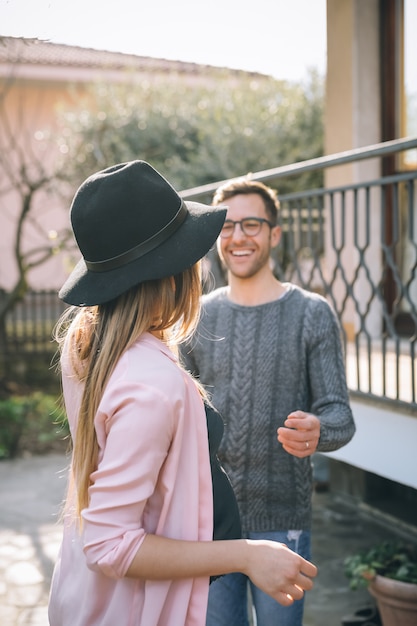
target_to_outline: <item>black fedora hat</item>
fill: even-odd
[[[73,199],[70,211],[73,232],[83,258],[78,263],[59,292],[59,297],[68,304],[80,306],[96,305],[112,300],[132,287],[144,281],[175,275],[192,266],[207,253],[217,239],[225,218],[226,208],[209,206],[194,202],[184,202],[169,182],[147,162],[137,160],[112,166],[91,176],[80,186]]]

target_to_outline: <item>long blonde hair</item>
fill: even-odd
[[[98,444],[94,424],[95,416],[105,387],[121,355],[146,331],[159,332],[166,343],[175,351],[178,345],[191,335],[197,323],[200,310],[201,282],[201,266],[200,262],[178,275],[141,283],[110,302],[95,306],[69,309],[61,318],[56,326],[55,337],[62,351],[64,345],[68,351],[74,373],[84,386],[73,448],[72,469],[72,479],[76,489],[76,512],[78,516],[88,504],[88,489],[91,484],[91,474],[97,468],[98,456]],[[75,316],[69,325],[68,319],[75,312]]]

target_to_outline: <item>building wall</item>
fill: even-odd
[[[54,135],[56,128],[56,112],[59,106],[70,106],[78,92],[71,93],[66,84],[42,80],[32,81],[28,80],[18,81],[13,79],[7,87],[5,81],[1,86],[0,144],[3,154],[7,154],[7,172],[18,172],[25,166],[27,180],[36,182],[43,176],[49,176],[54,170],[54,164],[59,156],[59,148]],[[67,192],[63,185],[55,181],[51,185],[34,193],[33,212],[34,220],[26,220],[23,232],[23,251],[38,250],[29,260],[34,261],[44,253],[45,247],[49,242],[54,242],[54,233],[69,227]],[[0,287],[7,290],[14,286],[18,273],[14,252],[17,230],[17,219],[22,210],[23,197],[19,181],[23,179],[17,175],[13,184],[14,174],[6,178],[4,168],[2,174],[0,201],[0,254],[2,261],[0,268]],[[31,286],[36,289],[44,289],[55,288],[63,282],[66,272],[64,255],[56,255],[45,263],[31,270],[29,276]],[[23,186],[23,193],[27,193],[27,187]]]
[[[351,404],[356,424],[357,431],[351,442],[336,452],[328,453],[329,457],[345,462],[355,467],[410,487],[417,490],[417,457],[415,453],[415,443],[417,439],[417,418],[406,408],[402,411],[397,408],[393,409],[387,404],[352,399]]]
[[[203,84],[218,88],[219,84],[226,82],[229,89],[250,77],[256,80],[270,79],[264,75],[194,64],[111,53],[53,44],[27,42],[3,38],[10,48],[9,54],[0,47],[0,234],[0,289],[10,290],[14,286],[18,273],[14,252],[18,217],[22,204],[21,197],[13,184],[4,175],[5,168],[11,173],[20,170],[23,162],[36,179],[42,171],[48,175],[53,172],[55,159],[66,157],[59,150],[54,133],[56,129],[56,112],[61,107],[69,108],[94,84],[139,84],[163,79],[176,85],[181,84],[191,87]],[[33,212],[36,222],[26,220],[23,238],[25,250],[44,249],[46,241],[45,234],[70,228],[69,207],[75,189],[70,189],[57,181],[47,192],[40,191],[36,193]],[[44,263],[30,270],[28,278],[32,289],[58,289],[80,256],[73,248],[68,252],[60,252]]]
[[[327,55],[326,98],[325,153],[330,154],[378,143],[381,137],[379,68],[379,0],[327,0]],[[335,184],[353,178],[353,173],[349,170],[354,166],[342,166],[328,172],[328,178]],[[358,164],[360,175],[364,170],[371,169],[368,163]]]
[[[379,143],[381,139],[380,98],[379,0],[327,0],[327,52],[328,60],[326,82],[325,154],[332,154]],[[378,160],[366,160],[327,169],[325,176],[325,186],[329,188],[380,178],[380,168]],[[353,221],[348,218],[345,223],[346,243],[342,255],[343,266],[346,270],[348,280],[353,277],[358,254],[354,244]],[[370,233],[371,243],[367,251],[367,260],[372,269],[372,280],[377,283],[381,273],[379,230],[377,226]],[[348,302],[343,322],[348,338],[352,339],[358,327],[353,302]],[[329,277],[333,276],[336,265],[336,257],[328,240],[326,250],[326,271]],[[372,333],[377,337],[381,331],[381,318],[379,306],[375,304],[372,311]],[[369,297],[369,288],[365,281],[356,285],[356,296],[365,300]],[[378,196],[374,194],[372,204],[375,215],[371,217],[374,224],[379,224],[380,204]],[[352,210],[352,196],[347,196],[346,213],[348,217]],[[336,297],[343,298],[344,288],[336,285]],[[331,236],[328,228],[327,237]]]
[[[332,154],[379,143],[382,139],[381,101],[380,24],[380,2],[376,0],[327,0],[327,21],[328,63],[326,83],[325,153]],[[417,486],[417,459],[413,445],[417,438],[417,419],[405,402],[402,408],[354,397],[351,403],[357,430],[351,442],[339,450],[327,455],[337,467],[333,469],[342,491],[366,502],[371,479],[376,477],[382,481],[391,481],[399,488],[394,493],[394,508],[400,509],[404,504],[404,488],[415,498]],[[327,169],[324,184],[329,188],[378,179],[382,174],[378,160],[365,160],[354,164]],[[372,279],[376,285],[381,274],[380,215],[381,199],[376,195],[371,199],[373,228],[367,259],[372,268]],[[346,234],[345,265],[348,278],[353,276],[357,255],[349,216],[352,208],[349,198],[346,207]],[[380,338],[382,318],[378,304],[372,307],[371,336]],[[352,306],[343,321],[348,337],[352,339],[357,331],[357,320]],[[327,241],[326,257],[328,274],[333,274],[335,261]],[[366,285],[359,283],[356,295],[360,298],[362,288],[364,303],[367,297]]]

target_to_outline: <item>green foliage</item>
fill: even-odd
[[[66,417],[55,396],[36,392],[23,396],[14,395],[0,401],[0,459],[12,458],[24,451],[28,451],[32,453],[42,453],[55,449],[63,449],[64,442],[68,437],[69,432]]]
[[[350,580],[349,587],[354,590],[360,587],[366,587],[378,575],[404,582],[417,584],[417,546],[398,541],[391,542],[385,541],[367,550],[351,556],[346,559],[344,563],[345,569],[345,574]]]
[[[79,106],[79,110],[61,111],[60,150],[70,177],[80,182],[91,173],[115,163],[139,158],[146,160],[166,175],[176,188],[180,190],[321,156],[323,151],[323,81],[316,73],[311,73],[308,84],[297,84],[266,77],[238,77],[225,73],[190,83],[188,79],[170,75],[127,85],[98,85]],[[304,175],[303,181],[293,179],[280,182],[280,193],[294,190],[302,185],[321,186],[321,172]]]

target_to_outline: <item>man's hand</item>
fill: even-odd
[[[277,438],[287,452],[297,457],[302,458],[309,456],[316,451],[320,435],[320,421],[316,416],[302,411],[295,411],[288,415],[283,427],[277,428]]]

